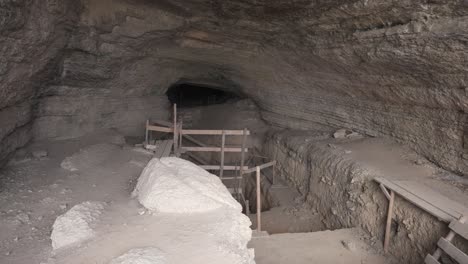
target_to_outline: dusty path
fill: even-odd
[[[267,237],[253,238],[249,245],[255,249],[256,257],[255,259],[257,264],[282,264],[286,263],[303,264],[384,264],[388,263],[385,258],[373,252],[362,239],[365,237],[354,229],[340,229],[342,230],[317,232],[311,233],[281,234],[272,235]]]

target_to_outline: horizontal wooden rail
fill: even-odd
[[[181,129],[183,130],[179,131],[182,135],[221,135],[223,134],[223,130],[193,130]],[[174,131],[171,124],[170,127],[165,127],[153,125],[148,125],[147,128],[148,130],[155,131],[171,133]],[[242,130],[224,130],[226,136],[227,135],[236,135],[240,136],[243,135],[244,131]],[[166,123],[161,121],[156,121],[159,123],[166,125]],[[245,131],[246,135],[250,135],[250,131]]]
[[[191,130],[183,129],[181,132],[181,134],[186,135],[221,135],[223,134],[223,130]],[[242,130],[224,130],[225,135],[237,135],[239,136],[244,135],[244,131]],[[246,136],[247,135],[251,135],[249,131],[245,131]]]
[[[200,167],[207,170],[220,170],[221,168],[221,166],[219,165],[201,165]],[[239,170],[240,168],[240,166],[224,166],[223,169],[226,170]],[[244,166],[243,169],[246,170],[249,168],[246,166]]]
[[[187,152],[185,151],[202,152],[221,152],[222,148],[220,147],[181,147],[182,151]],[[242,148],[232,147],[226,147],[225,149],[224,147],[224,152],[241,152],[242,150]],[[245,151],[247,152],[248,150],[246,147]]]
[[[276,163],[276,161],[272,161],[267,163],[266,163],[262,165],[243,171],[244,174],[253,173],[251,172],[256,172],[257,167],[261,170],[275,165]]]
[[[156,126],[152,125],[148,125],[147,128],[147,130],[154,131],[170,133],[172,133],[174,129],[172,128]]]
[[[156,124],[159,125],[170,127],[173,127],[173,123],[167,121],[159,120],[151,120],[151,122]]]

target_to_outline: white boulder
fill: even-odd
[[[93,237],[95,235],[91,225],[97,221],[104,208],[105,204],[100,202],[85,202],[74,206],[64,214],[58,217],[54,222],[51,236],[52,246],[54,250],[80,243]]]
[[[159,159],[155,158],[150,161],[143,171],[132,194],[137,197],[138,201],[150,211],[166,213],[197,213],[206,212],[220,208],[229,208],[240,213],[243,207],[234,199],[218,177],[210,173],[189,161],[173,157]]]
[[[109,264],[164,264],[168,263],[164,253],[160,249],[153,247],[147,247],[145,248],[137,248],[129,250],[128,252],[112,260]]]

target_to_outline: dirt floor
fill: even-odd
[[[291,233],[298,233],[322,231],[325,227],[322,222],[323,220],[319,214],[307,203],[303,199],[298,192],[286,186],[285,183],[279,183],[269,188],[268,193],[270,202],[273,207],[266,211],[263,211],[261,215],[262,229],[270,234]],[[253,228],[257,229],[257,216],[255,211],[250,216]]]
[[[127,201],[133,187],[133,183],[151,157],[149,154],[124,144],[124,138],[111,132],[106,132],[76,140],[70,140],[39,143],[21,151],[9,165],[0,171],[0,231],[0,263],[16,264],[33,263],[40,263],[48,258],[51,252],[51,242],[50,238],[51,228],[56,218],[78,203],[91,200],[105,202],[109,205]],[[80,166],[77,171],[71,171],[61,167],[61,163],[67,157],[73,157]],[[30,153],[38,150],[46,150],[48,155],[44,157],[36,158]]]
[[[263,237],[253,238],[250,243],[251,247],[255,248],[256,260],[256,264],[282,264],[286,263],[303,264],[309,264],[313,263],[322,264],[383,264],[388,263],[385,258],[374,252],[374,250],[368,246],[365,236],[359,230],[353,229],[342,229],[342,230],[307,233],[285,234],[279,234]]]
[[[143,150],[126,144],[124,138],[111,131],[75,140],[71,140],[37,143],[19,152],[10,164],[1,171],[0,228],[0,263],[16,264],[33,263],[106,263],[111,256],[120,253],[131,245],[164,244],[161,239],[165,236],[164,225],[177,223],[181,226],[187,226],[183,219],[157,220],[145,215],[145,210],[135,201],[129,198],[136,179],[152,156]],[[72,251],[52,252],[50,236],[55,219],[76,204],[89,200],[105,202],[107,208],[101,224],[96,229],[100,238],[91,243]],[[279,188],[273,191],[282,202],[279,206],[264,214],[264,227],[272,233],[314,231],[322,229],[319,218],[308,208],[303,207],[304,203],[289,189]],[[251,242],[258,253],[256,259],[259,263],[275,263],[266,261],[264,250],[273,247],[279,247],[278,243],[283,243],[283,259],[302,261],[309,263],[322,263],[321,258],[310,258],[310,252],[297,257],[297,247],[287,249],[291,241],[309,241],[311,247],[307,247],[309,251],[314,247],[314,238],[326,233],[321,232],[311,236],[305,234],[277,236],[282,238],[289,237],[284,243],[275,236]],[[354,253],[344,248],[338,240],[338,245],[327,247],[330,254],[337,261]],[[187,252],[197,252],[196,243],[185,243]],[[182,254],[181,256],[192,260],[188,263],[198,263],[193,254]],[[336,239],[348,240],[351,235],[345,232],[346,236],[337,236]],[[199,227],[203,227],[203,217],[200,217]],[[39,154],[38,150],[47,151],[47,155]],[[206,227],[207,233],[211,227]],[[309,262],[314,259],[318,262]]]

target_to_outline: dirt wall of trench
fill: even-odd
[[[296,133],[290,131],[284,132],[270,133],[266,139],[263,152],[278,162],[278,174],[290,186],[296,188],[305,199],[322,217],[324,226],[329,229],[360,227],[370,235],[370,243],[375,245],[381,251],[383,241],[388,202],[378,186],[372,179],[373,173],[363,165],[346,157],[342,150],[327,143],[328,135]],[[426,255],[433,252],[438,239],[448,233],[447,225],[406,201],[397,196],[395,203],[389,252],[394,257],[395,262],[413,264],[422,263]],[[466,243],[462,247],[467,247]]]

